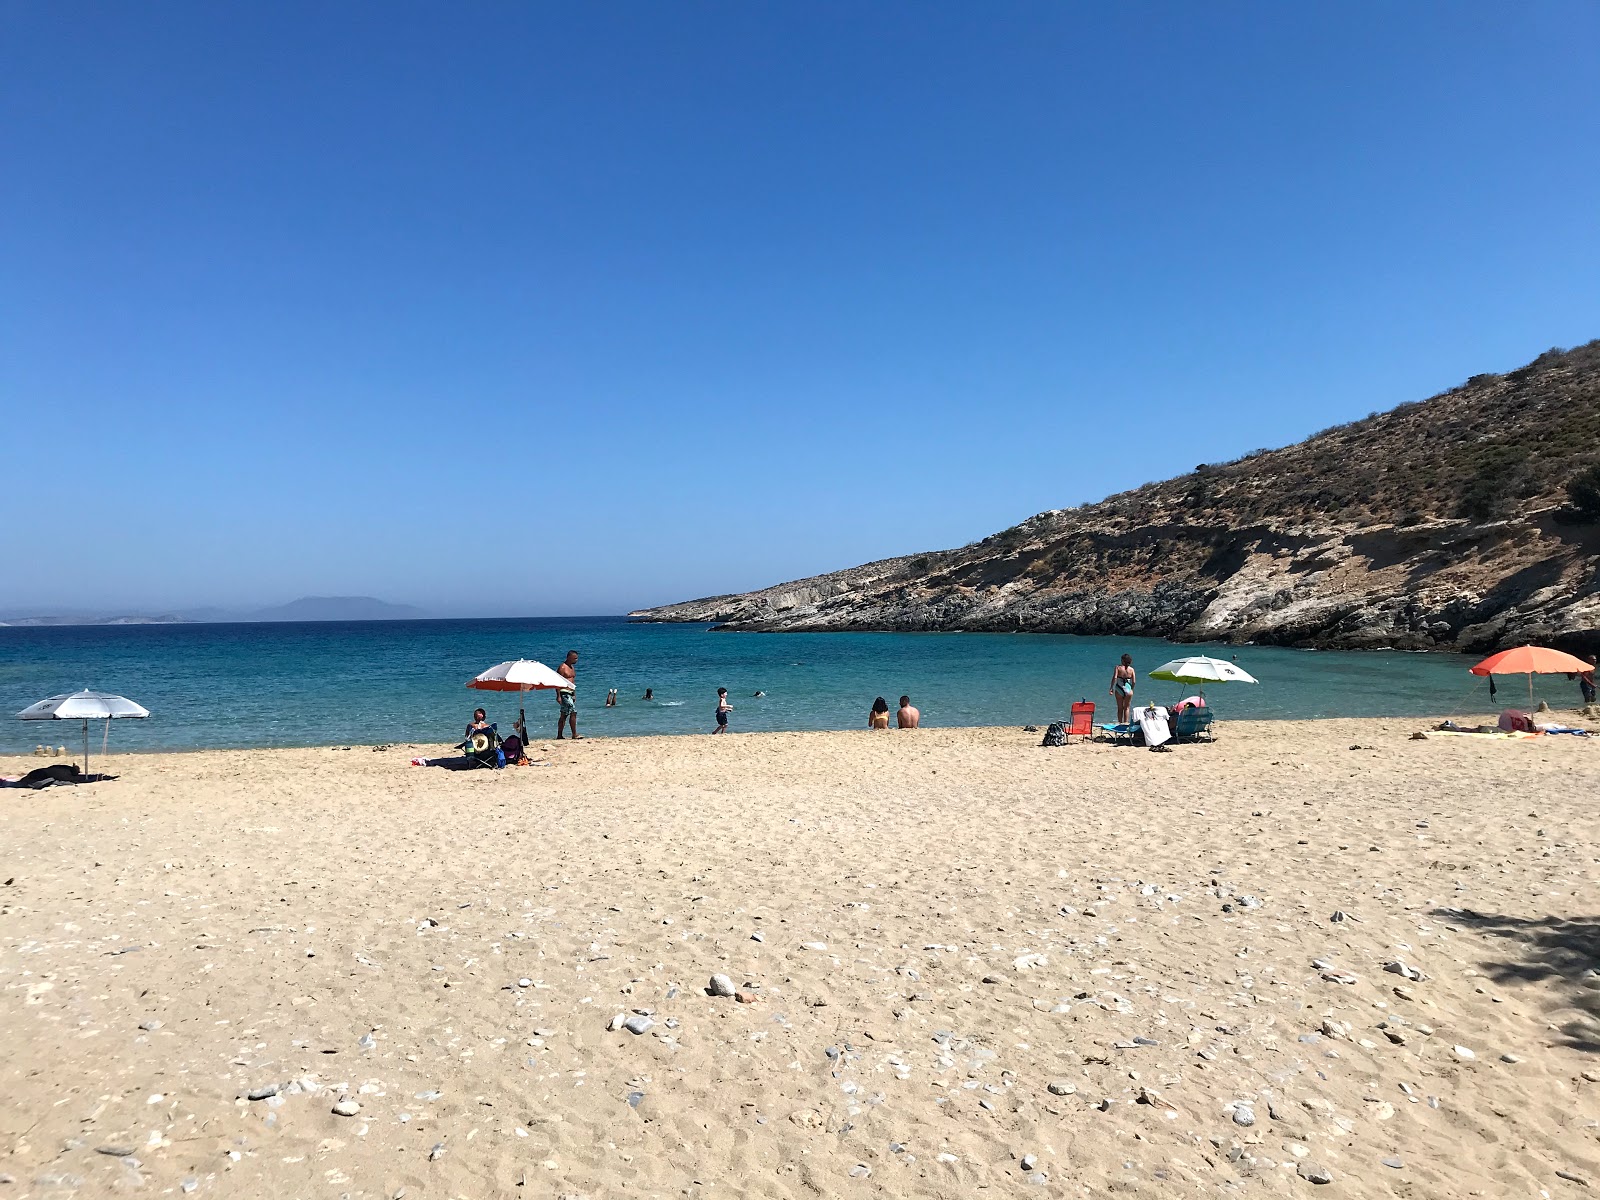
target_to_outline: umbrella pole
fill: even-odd
[[[89,769],[89,725],[88,718],[84,718],[83,723],[84,757],[84,772],[87,776]]]

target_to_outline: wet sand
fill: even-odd
[[[538,742],[536,767],[459,774],[409,766],[410,747],[112,756],[116,783],[0,795],[0,1199],[133,1191],[157,1195],[423,1197],[1153,1195],[1578,1196],[1600,1181],[1600,896],[1595,889],[1600,740],[1408,740],[1426,721],[1226,723],[1217,743],[1158,753],[1098,744],[1039,749],[1039,736],[1006,728]],[[744,999],[706,995],[712,974],[726,974]],[[617,1016],[648,1015],[643,1034],[608,1028]],[[19,775],[41,760],[10,758],[0,774]]]

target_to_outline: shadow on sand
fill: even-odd
[[[1442,922],[1501,940],[1506,952],[1505,957],[1491,957],[1477,965],[1495,983],[1553,982],[1558,994],[1552,998],[1549,1018],[1560,1030],[1562,1043],[1585,1052],[1600,1053],[1600,918],[1592,917],[1568,920],[1552,917],[1528,918],[1478,912],[1470,909],[1438,909],[1432,914]]]

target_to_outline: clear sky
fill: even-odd
[[[591,614],[763,585],[891,555],[966,543],[1027,517],[1307,434],[1600,334],[1600,3],[938,3],[62,3],[0,1],[0,381],[6,514],[0,521],[0,606],[139,608],[276,603],[304,594],[369,594],[451,615]]]

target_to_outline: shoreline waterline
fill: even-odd
[[[551,664],[577,649],[579,733],[609,738],[711,732],[717,687],[729,688],[732,732],[847,729],[863,726],[875,697],[911,696],[927,727],[1016,727],[1064,718],[1072,702],[1090,700],[1101,723],[1115,710],[1107,687],[1121,653],[1132,653],[1139,676],[1134,702],[1172,703],[1198,689],[1148,680],[1148,671],[1173,658],[1203,653],[1236,661],[1260,681],[1205,689],[1218,721],[1424,715],[1490,708],[1486,682],[1468,674],[1473,656],[1393,651],[1328,651],[1024,633],[768,633],[758,638],[705,637],[708,626],[615,618],[500,620],[485,619],[253,624],[9,627],[0,630],[0,714],[14,713],[45,697],[88,687],[127,695],[152,711],[149,720],[114,722],[109,750],[241,749],[392,744],[433,745],[458,741],[473,708],[482,704],[505,735],[522,706],[536,739],[555,727],[556,706],[550,695],[474,692],[465,682],[498,661],[527,657]],[[0,754],[73,741],[65,726],[0,719]],[[1578,702],[1576,685],[1546,678],[1536,688],[1558,711]],[[1526,695],[1506,683],[1498,705],[1526,707]],[[611,688],[618,690],[617,707],[602,705]]]

